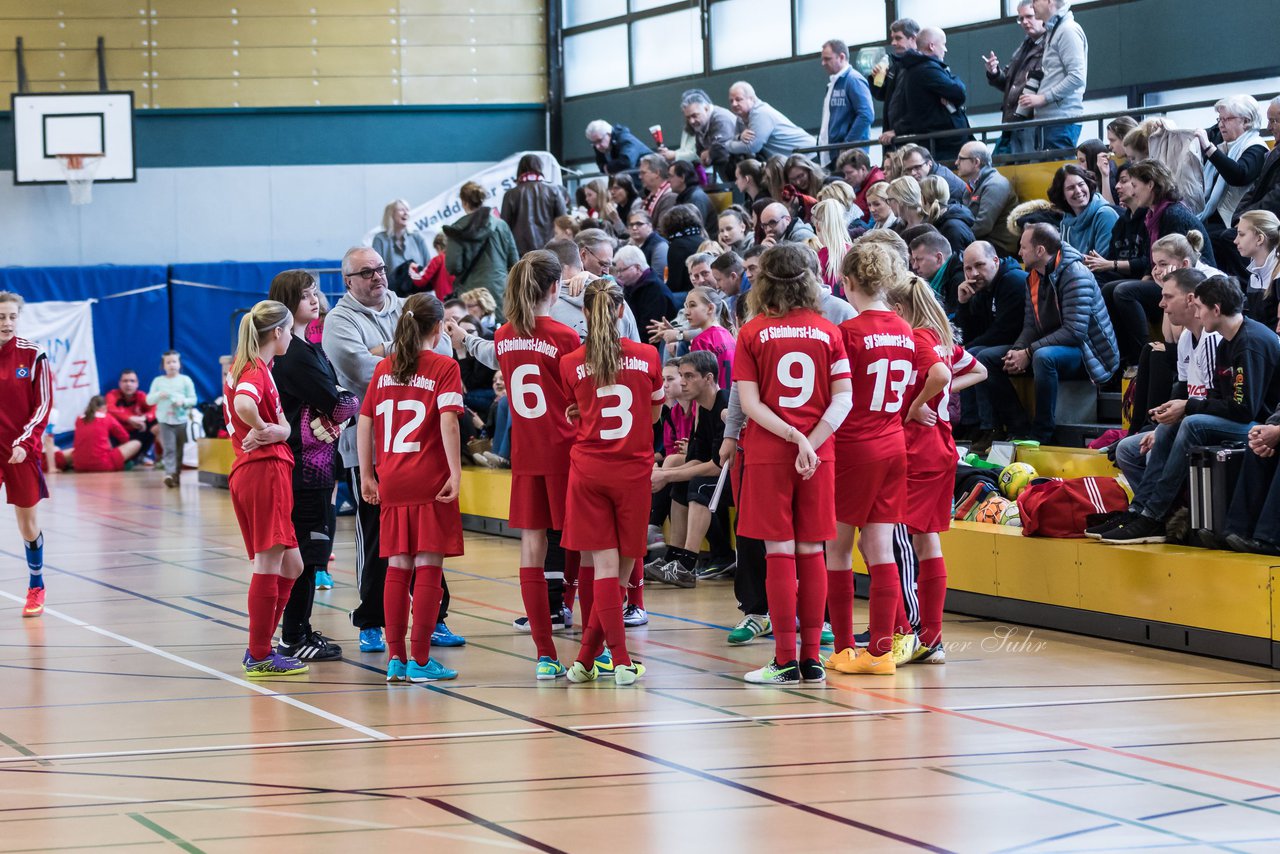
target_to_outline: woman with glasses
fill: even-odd
[[[1197,129],[1195,133],[1205,161],[1203,169],[1206,203],[1198,215],[1208,228],[1220,266],[1226,274],[1242,279],[1248,276],[1248,264],[1232,244],[1231,226],[1238,203],[1257,180],[1269,150],[1258,131],[1263,122],[1263,111],[1257,101],[1249,95],[1233,95],[1216,102],[1217,126],[1223,141],[1215,146],[1204,129]]]

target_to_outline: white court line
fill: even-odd
[[[1094,698],[1082,700],[1063,699],[1046,701],[945,707],[947,711],[964,712],[991,710],[1014,709],[1083,705],[1098,705],[1135,702],[1151,702],[1184,699],[1210,699],[1214,698],[1280,695],[1280,689],[1265,690],[1213,692],[1155,695],[1126,696],[1110,698]]]
[[[365,726],[257,684],[230,675],[215,669],[105,629],[90,624],[53,609],[46,608],[44,613],[84,629],[166,659],[191,669],[210,675],[268,697],[362,734],[373,740],[383,741],[394,740],[393,736]],[[24,605],[26,600],[0,589],[0,596]]]

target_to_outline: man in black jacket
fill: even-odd
[[[1013,258],[1001,259],[993,245],[986,241],[975,241],[965,251],[963,258],[964,281],[959,284],[956,293],[955,321],[961,332],[961,343],[976,359],[985,348],[1011,346],[1021,332],[1027,293],[1027,275]],[[983,434],[978,443],[987,445],[996,438],[994,411],[984,382],[961,394],[962,412],[961,425],[970,429],[979,428]]]
[[[638,139],[625,125],[612,125],[606,121],[598,119],[590,122],[586,129],[586,136],[594,148],[596,163],[601,172],[611,175],[634,171],[638,166],[640,158],[653,152]]]
[[[956,291],[965,278],[962,257],[954,252],[950,243],[941,233],[934,229],[913,238],[909,244],[910,270],[928,282],[949,316],[953,315],[958,305]]]
[[[1090,532],[1106,543],[1129,544],[1165,542],[1165,520],[1188,477],[1188,453],[1191,447],[1248,440],[1253,425],[1268,418],[1280,403],[1280,341],[1274,331],[1242,314],[1244,297],[1234,279],[1215,275],[1196,287],[1197,314],[1207,332],[1218,332],[1222,338],[1218,345],[1212,386],[1203,399],[1171,400],[1151,412],[1157,426],[1154,443],[1147,457],[1147,470],[1136,490],[1128,511],[1109,526]]]
[[[643,253],[638,247],[628,244],[617,249],[614,257],[613,268],[614,277],[623,288],[626,302],[631,309],[641,332],[648,330],[653,322],[675,318],[679,310],[673,295],[661,278],[646,264]],[[657,354],[662,361],[663,354],[660,346]]]
[[[916,51],[920,25],[912,18],[900,18],[890,25],[889,53],[873,69],[870,88],[873,97],[884,103],[882,119],[883,132],[879,141],[889,150],[893,149],[892,141],[896,133],[896,123],[900,116],[894,103],[894,94],[901,75],[900,58],[909,51]]]
[[[917,39],[919,50],[906,52],[900,60],[901,72],[893,97],[896,135],[901,136],[970,127],[963,108],[967,97],[967,87],[949,68],[944,61],[947,48],[946,33],[939,28],[928,27],[921,31]],[[935,139],[930,146],[936,159],[949,161],[954,160],[963,144],[973,138],[967,134],[957,134]]]

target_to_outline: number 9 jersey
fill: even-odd
[[[757,383],[761,402],[799,432],[807,435],[815,428],[831,402],[831,386],[834,381],[851,377],[841,331],[819,314],[807,309],[797,309],[780,318],[757,316],[742,327],[739,333],[734,367],[736,380]],[[749,421],[742,440],[749,463],[795,463],[797,453],[796,446],[760,427]],[[815,450],[821,460],[834,460],[834,442],[829,440]]]
[[[537,317],[532,336],[520,336],[509,323],[497,329],[494,338],[496,355],[506,383],[512,420],[511,437],[511,463],[513,475],[566,475],[569,467],[569,453],[575,437],[575,429],[564,414],[571,401],[563,386],[559,368],[561,360],[581,346],[578,336],[571,328],[548,317]]]
[[[463,410],[463,387],[457,361],[425,350],[419,356],[416,372],[407,384],[400,384],[391,373],[391,357],[385,358],[376,366],[361,406],[361,414],[372,419],[374,452],[380,499],[383,506],[431,504],[449,477],[441,434],[440,413],[449,412],[461,414]]]

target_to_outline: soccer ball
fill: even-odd
[[[1010,504],[1009,500],[998,495],[992,495],[983,501],[974,514],[974,521],[990,524],[998,524],[1000,519]]]
[[[999,524],[1012,527],[1022,528],[1022,521],[1020,515],[1020,508],[1016,501],[1010,501],[999,519]]]
[[[1031,481],[1039,476],[1031,464],[1016,462],[1005,467],[1000,473],[998,481],[1001,492],[1009,499],[1016,499]]]

